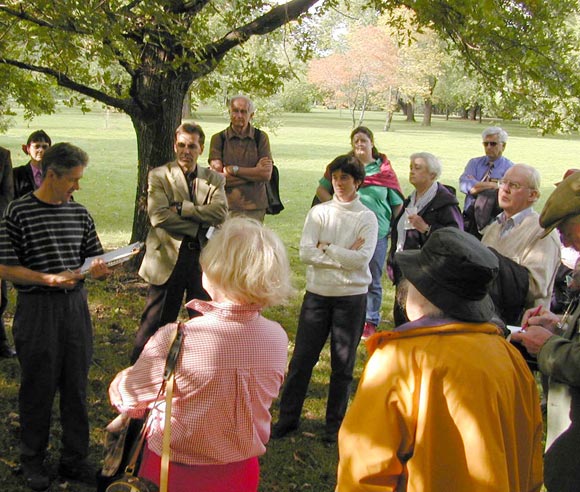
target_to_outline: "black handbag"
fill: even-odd
[[[144,420],[134,419],[128,419],[121,431],[116,435],[107,435],[105,439],[105,456],[103,466],[97,476],[97,492],[159,492],[157,485],[146,479],[135,475],[138,470],[149,422],[149,418]],[[173,385],[175,367],[180,350],[183,337],[183,323],[180,322],[166,360],[162,384],[157,395],[156,403],[169,383],[166,395],[166,411],[170,413]],[[169,448],[169,439],[165,442],[169,436],[170,428],[166,425],[164,432],[164,444],[163,455],[168,454]],[[162,456],[162,467],[168,468],[168,456]],[[162,469],[161,478],[162,484],[164,479]],[[165,473],[165,485],[167,482],[167,473]],[[170,417],[166,414],[166,424]]]
[[[271,177],[269,181],[265,183],[268,203],[266,213],[272,215],[276,215],[280,213],[284,209],[284,205],[282,203],[279,192],[279,172],[277,167],[274,164],[273,167]]]

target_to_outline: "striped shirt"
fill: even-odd
[[[171,461],[189,465],[228,464],[264,454],[270,433],[271,416],[269,409],[282,384],[287,361],[288,337],[280,325],[261,316],[259,306],[209,302],[194,300],[186,305],[204,314],[188,321],[185,327],[183,343],[175,372],[175,387],[171,418]],[[118,388],[122,401],[116,408],[132,417],[141,417],[146,407],[152,404],[160,387],[165,361],[175,329],[175,324],[170,324],[158,330],[148,342],[137,362],[121,374]],[[163,398],[149,416],[152,421],[147,439],[149,448],[158,455],[162,455],[163,423],[165,402]]]
[[[57,205],[50,204],[40,201],[32,192],[10,203],[0,223],[0,264],[11,266],[21,266],[38,272],[49,273],[58,273],[68,269],[73,270],[79,268],[87,257],[103,254],[103,250],[95,229],[94,221],[84,206],[74,201]],[[14,285],[21,292],[50,291],[63,289],[32,285]]]

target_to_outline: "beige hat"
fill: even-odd
[[[540,216],[540,224],[545,230],[544,236],[550,233],[553,229],[557,227],[567,218],[580,215],[580,172],[576,172],[571,174],[559,183],[547,200]]]

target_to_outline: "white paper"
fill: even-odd
[[[135,242],[135,243],[104,254],[87,258],[82,266],[79,273],[84,274],[88,272],[94,259],[99,258],[103,260],[110,267],[127,261],[137,254],[143,248],[144,244],[143,242]]]
[[[522,331],[522,327],[521,326],[507,325],[506,324],[506,328],[513,334],[513,333],[517,333]]]

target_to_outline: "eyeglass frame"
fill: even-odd
[[[491,147],[495,147],[500,144],[501,144],[501,142],[489,141],[483,141],[482,143],[484,147],[491,146]]]
[[[518,191],[523,188],[524,189],[532,190],[533,191],[537,191],[537,189],[522,185],[519,183],[511,181],[512,180],[499,179],[498,181],[497,179],[498,189],[502,187],[503,185],[507,185],[507,186],[510,191]]]

